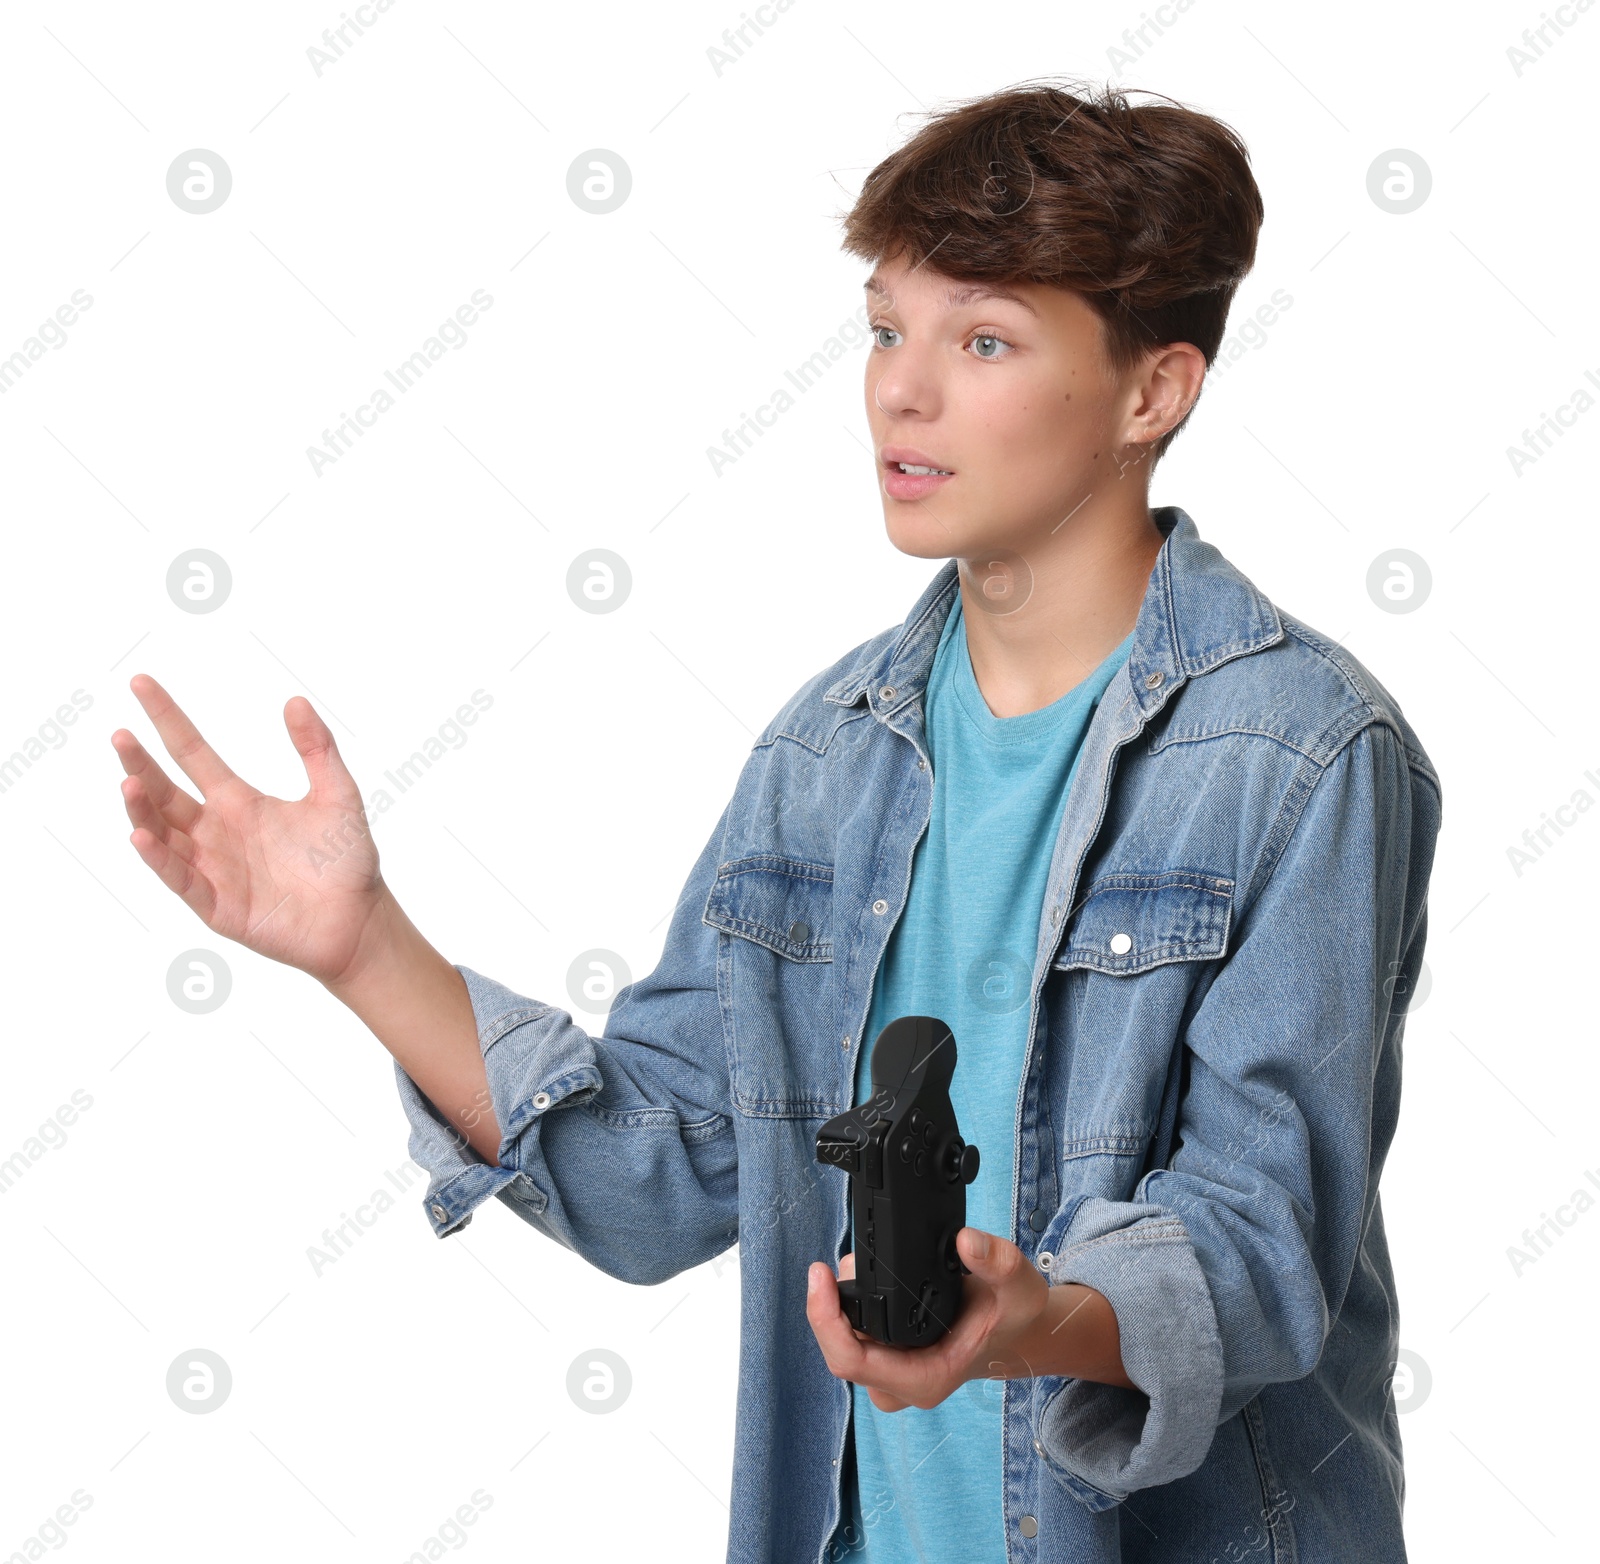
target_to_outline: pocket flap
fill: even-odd
[[[832,961],[833,867],[768,853],[737,859],[721,866],[709,893],[702,921],[711,927],[754,941],[795,962]]]
[[[1053,965],[1056,969],[1087,968],[1114,975],[1136,974],[1165,963],[1220,957],[1225,951],[1230,927],[1233,880],[1197,871],[1175,870],[1158,873],[1114,873],[1095,880],[1069,923],[1063,945]]]

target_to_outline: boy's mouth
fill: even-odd
[[[889,468],[921,475],[937,473],[947,476],[953,475],[953,469],[945,468],[942,463],[929,454],[919,449],[889,445],[883,448],[880,454],[883,462]]]
[[[885,471],[884,488],[890,497],[899,500],[920,500],[954,477],[954,470],[945,467],[927,453],[914,449],[890,446],[881,453]]]

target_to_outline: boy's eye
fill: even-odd
[[[994,348],[1008,348],[1012,346],[999,337],[989,334],[978,334],[971,339],[971,345],[978,350],[974,355],[980,358],[992,360],[1000,358],[1005,354],[995,351],[984,351],[984,345]]]
[[[1004,339],[992,334],[980,333],[969,339],[967,345],[974,349],[974,356],[987,361],[997,361],[1013,350],[1013,345]],[[885,324],[878,324],[870,327],[877,348],[886,349],[896,345],[895,341],[886,341],[882,334],[887,333],[890,337],[898,339],[900,335],[896,329]]]

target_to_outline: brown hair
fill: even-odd
[[[1154,348],[1177,340],[1192,343],[1211,365],[1222,339],[1231,298],[1252,265],[1264,208],[1242,139],[1223,122],[1175,102],[1131,104],[1124,89],[1027,82],[932,115],[914,137],[871,170],[844,221],[843,249],[872,264],[901,255],[962,282],[1030,282],[1070,288],[1101,316],[1103,360],[1114,374],[1134,367]],[[1151,448],[1152,466],[1188,420],[1187,414]]]

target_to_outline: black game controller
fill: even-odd
[[[852,1174],[856,1276],[838,1282],[843,1310],[856,1329],[890,1346],[922,1346],[936,1341],[952,1327],[963,1300],[962,1276],[970,1273],[957,1254],[956,1235],[966,1222],[966,1186],[978,1175],[979,1149],[961,1140],[948,1092],[956,1064],[956,1043],[949,1026],[934,1017],[905,1016],[888,1023],[879,1034],[871,1057],[872,1096],[865,1102],[826,1121],[817,1132],[817,1161]]]

